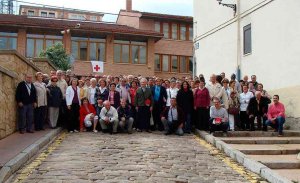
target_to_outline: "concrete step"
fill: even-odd
[[[225,142],[229,144],[299,144],[300,146],[300,137],[221,137],[220,139]]]
[[[293,182],[300,182],[300,169],[274,169],[274,171],[283,176],[287,178]]]
[[[297,159],[297,154],[291,154],[287,155],[248,155],[247,157],[258,161],[270,168],[273,169],[300,169],[300,160]]]
[[[216,137],[225,137],[223,136],[232,137],[277,137],[278,135],[278,133],[277,132],[269,131],[268,132],[262,131],[229,131],[225,136],[223,132],[221,132],[217,131],[219,132],[215,132],[212,134]],[[300,132],[298,131],[286,131],[288,130],[284,131],[284,137],[298,137],[300,136]]]
[[[277,155],[294,154],[298,154],[300,151],[300,145],[298,144],[229,144],[229,145],[245,154],[250,155]]]

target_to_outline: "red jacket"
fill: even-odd
[[[196,108],[202,107],[206,107],[210,106],[210,97],[208,89],[206,87],[202,90],[200,89],[196,89],[194,96],[194,107],[198,107]]]
[[[88,111],[87,111],[85,106],[83,105],[81,105],[80,110],[80,129],[83,129],[84,127],[84,120],[86,116],[87,115],[91,113],[94,113],[92,114],[96,115],[96,111],[93,105],[89,104],[88,105]]]

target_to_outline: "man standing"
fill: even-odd
[[[279,95],[274,95],[273,98],[273,104],[270,105],[268,111],[268,119],[265,123],[265,130],[267,130],[267,126],[272,126],[277,132],[278,130],[279,135],[277,136],[283,136],[283,125],[285,122],[285,109],[284,105],[280,102],[279,101]]]
[[[131,103],[131,101],[129,91],[129,87],[127,86],[127,82],[125,78],[124,78],[122,79],[121,80],[120,84],[117,88],[117,90],[120,94],[120,98],[121,100],[124,99],[127,103]]]
[[[154,126],[153,130],[159,129],[157,130],[162,131],[164,130],[164,128],[160,118],[161,111],[163,111],[167,97],[166,89],[165,88],[161,86],[161,80],[162,79],[158,78],[156,80],[156,85],[152,87],[152,94],[154,101],[153,111],[152,113],[154,122]]]
[[[252,82],[255,89],[257,89],[257,86],[258,84],[256,75],[252,75],[251,78],[251,82]]]
[[[118,113],[116,109],[112,106],[111,105],[109,101],[106,101],[102,104],[104,104],[104,106],[101,110],[100,115],[100,124],[102,129],[104,133],[107,132],[113,133],[117,133],[117,130],[119,122],[118,117]]]
[[[177,135],[182,136],[184,133],[182,127],[183,129],[184,119],[184,115],[183,110],[179,107],[177,106],[176,101],[176,97],[175,99],[174,97],[170,99],[171,106],[166,107],[162,114],[161,120],[164,125],[164,127],[166,131],[165,135],[167,135],[171,134],[175,132]]]
[[[222,107],[221,106],[220,99],[219,99],[215,97],[213,100],[214,106],[213,105],[210,109],[210,133],[211,133],[217,130],[221,130],[226,133],[228,129],[229,125],[228,118],[228,114],[226,109]]]
[[[142,78],[140,82],[141,86],[141,87],[137,89],[136,95],[135,97],[134,104],[136,108],[137,114],[137,128],[140,133],[142,130],[146,130],[147,132],[151,133],[150,129],[150,121],[151,113],[153,105],[153,100],[152,93],[150,88],[146,87],[147,83],[147,79],[146,78]]]
[[[268,106],[269,102],[270,104],[270,99],[263,97],[260,91],[256,91],[255,93],[255,97],[252,97],[249,102],[249,104],[247,108],[248,114],[249,114],[250,130],[253,131],[255,130],[254,123],[255,118],[257,118],[257,129],[260,130],[262,129],[262,124],[266,125],[265,124],[264,122],[267,120]],[[263,119],[263,123],[262,122],[262,118]],[[264,126],[264,130],[265,128],[265,126]]]
[[[18,109],[19,115],[18,124],[19,132],[24,135],[25,130],[29,133],[33,133],[32,127],[33,117],[33,111],[34,109],[37,105],[37,101],[36,90],[33,84],[32,83],[32,75],[30,74],[26,74],[25,77],[25,81],[20,82],[17,87],[16,92],[16,100],[18,104]]]

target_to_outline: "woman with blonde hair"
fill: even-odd
[[[34,120],[35,130],[37,131],[44,130],[44,123],[46,119],[47,101],[47,91],[45,83],[43,83],[43,73],[39,72],[37,72],[35,76],[36,78],[36,82],[33,83],[34,86],[36,90],[37,104],[37,105],[34,112]]]

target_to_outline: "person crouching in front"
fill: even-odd
[[[83,97],[85,98],[82,98],[81,103],[82,104],[80,108],[80,132],[81,132],[85,131],[93,126],[93,132],[97,133],[96,127],[98,122],[98,116],[96,115],[96,111],[93,105],[89,103],[89,101],[87,97]]]
[[[104,106],[101,111],[100,114],[100,124],[102,129],[104,133],[110,132],[111,134],[113,133],[117,133],[118,124],[119,122],[118,117],[118,113],[116,109],[112,106],[111,106],[110,102],[106,100],[103,104],[104,104]]]
[[[221,106],[220,99],[216,97],[213,98],[214,107],[213,105],[210,109],[210,133],[211,133],[215,131],[220,130],[226,133],[228,129],[229,125],[228,118],[228,114],[226,109],[222,107]]]
[[[119,121],[119,125],[121,129],[123,132],[126,131],[130,134],[132,134],[132,127],[134,120],[134,119],[132,115],[131,108],[130,106],[126,104],[126,100],[124,97],[121,101],[120,106],[117,110],[118,112]]]
[[[175,133],[180,136],[182,136],[184,133],[182,127],[183,129],[184,119],[184,115],[183,110],[179,107],[178,107],[176,102],[176,98],[171,98],[171,106],[165,108],[165,109],[162,113],[162,115],[161,120],[163,124],[166,131],[165,135],[169,135],[173,133]]]

